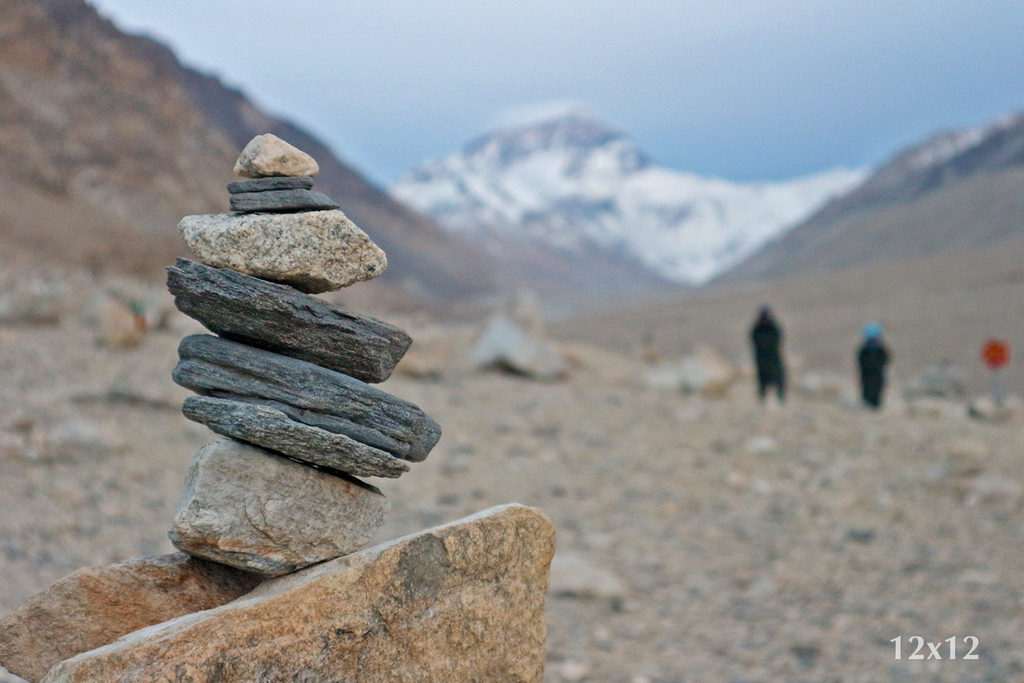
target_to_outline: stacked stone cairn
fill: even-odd
[[[360,681],[364,683],[498,681],[541,682],[545,657],[544,603],[554,545],[554,528],[539,511],[515,504],[492,508],[467,518],[358,551],[380,527],[390,504],[377,489],[356,477],[397,477],[426,456],[441,436],[439,426],[415,406],[370,386],[387,378],[412,341],[402,330],[369,317],[342,310],[310,294],[335,290],[382,273],[385,255],[324,196],[310,190],[318,165],[307,155],[269,134],[255,138],[242,152],[235,171],[246,179],[229,185],[235,214],[185,217],[179,227],[197,261],[181,259],[167,273],[176,306],[217,335],[193,335],[182,340],[173,380],[197,393],[184,401],[183,413],[226,437],[202,448],[192,460],[169,537],[182,552],[81,569],[29,599],[19,610],[0,618],[0,666],[32,683],[94,683],[98,681],[193,681],[197,683],[248,683],[252,681]]]
[[[328,197],[310,188],[319,170],[313,158],[271,134],[256,136],[242,151],[233,171],[245,179],[228,184],[232,214],[186,216],[178,227],[196,260],[179,259],[168,271],[168,287],[179,310],[197,320],[216,335],[192,335],[182,340],[173,381],[197,393],[184,402],[183,414],[226,438],[202,448],[192,460],[170,537],[176,547],[194,556],[272,577],[351,553],[366,544],[383,522],[390,503],[378,489],[356,477],[398,477],[427,455],[440,438],[440,426],[417,407],[370,385],[386,380],[412,341],[404,331],[381,321],[342,309],[310,295],[337,290],[383,273],[386,256]]]

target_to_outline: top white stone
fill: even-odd
[[[318,164],[311,156],[272,134],[268,133],[254,137],[240,153],[233,170],[236,175],[246,178],[316,176],[319,172]]]

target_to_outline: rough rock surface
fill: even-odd
[[[643,381],[649,388],[679,391],[684,394],[698,393],[709,398],[723,398],[740,376],[737,368],[712,347],[701,345],[691,354],[680,359],[663,361],[648,368],[645,373]]]
[[[280,410],[266,406],[219,398],[192,396],[185,400],[182,410],[187,419],[204,424],[216,433],[259,446],[319,466],[357,476],[374,476],[396,478],[410,469],[407,464],[384,451],[365,445],[341,434],[334,433],[293,420]]]
[[[340,557],[364,546],[384,522],[390,503],[376,488],[350,477],[344,478],[309,467],[249,445],[223,438],[199,450],[191,462],[182,497],[169,535],[175,546],[186,553],[266,576],[278,576],[315,563]]]
[[[257,586],[262,578],[246,572],[197,559],[181,553],[134,559],[110,565],[84,568],[60,580],[31,598],[15,612],[0,618],[0,661],[10,672],[30,681],[38,681],[58,662],[107,644],[128,633],[184,615],[222,605],[247,593]]]
[[[239,271],[259,278],[289,284],[306,293],[319,293],[337,290],[357,282],[372,279],[382,273],[388,264],[384,252],[339,209],[296,213],[268,214],[210,214],[186,216],[180,221],[178,228],[191,252],[202,262],[211,266]]]
[[[236,175],[249,178],[258,178],[272,176],[316,176],[319,172],[319,166],[311,156],[272,134],[256,135],[244,148],[237,159],[233,170]]]
[[[480,368],[494,367],[536,379],[548,381],[563,377],[569,369],[568,364],[550,344],[537,337],[530,335],[508,318],[499,316],[492,320],[472,351],[472,362]]]
[[[544,607],[549,565],[554,551],[554,531],[548,519],[532,508],[513,505],[489,509],[480,514],[269,581],[245,598],[215,610],[189,615],[130,635],[117,642],[58,664],[45,679],[46,683],[129,680],[189,680],[195,683],[270,681],[324,681],[464,683],[468,681],[535,683],[543,678],[545,634]]]
[[[268,405],[284,412],[294,420],[344,435],[410,461],[423,461],[442,435],[439,425],[416,406],[346,375],[303,361],[210,335],[193,335],[183,339],[178,350],[180,361],[172,373],[175,383],[201,394]]]
[[[187,259],[178,259],[175,267],[168,267],[167,284],[177,308],[221,336],[316,364],[368,382],[381,382],[387,379],[413,341],[403,330],[377,319],[343,310],[318,298],[306,295],[290,287],[267,282],[235,271],[210,267]]]
[[[144,320],[133,311],[129,306],[113,297],[108,296],[101,299],[98,303],[95,314],[98,331],[98,342],[111,347],[124,348],[133,348],[142,343],[146,332]]]
[[[0,666],[0,683],[27,683],[24,679],[11,673],[5,668],[2,666]]]
[[[550,572],[550,591],[553,595],[562,597],[593,598],[613,600],[620,600],[626,595],[626,588],[621,579],[609,570],[595,565],[579,553],[559,552],[553,560]]]
[[[264,178],[234,181],[227,184],[227,189],[230,194],[234,194],[292,189],[310,189],[313,185],[313,179],[307,176],[302,177],[268,177]]]
[[[336,209],[340,206],[325,194],[307,189],[283,189],[230,194],[230,207],[233,212],[272,212],[307,211]]]

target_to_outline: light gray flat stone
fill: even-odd
[[[282,575],[312,564],[346,555],[364,546],[384,522],[390,503],[377,489],[354,478],[344,478],[311,468],[252,446],[223,438],[199,450],[192,460],[186,479],[184,490],[169,536],[177,548],[191,555],[266,576]]]
[[[185,216],[178,227],[188,247],[198,260],[210,266],[229,269],[267,280],[288,284],[304,292],[315,293],[332,291],[379,276],[387,266],[385,253],[338,209],[295,213],[263,214],[214,214]]]
[[[234,166],[234,173],[239,176],[249,178],[258,178],[272,176],[316,176],[319,172],[318,164],[311,156],[272,134],[268,133],[254,137],[241,152]]]
[[[357,476],[375,476],[396,478],[410,469],[407,464],[386,452],[366,445],[341,434],[331,432],[293,420],[280,410],[267,406],[219,398],[192,396],[185,400],[182,410],[187,419],[204,424],[216,433],[265,448],[311,464]]]

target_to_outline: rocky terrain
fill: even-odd
[[[757,406],[749,379],[740,378],[720,399],[647,388],[640,360],[621,351],[565,342],[572,368],[564,381],[544,383],[470,368],[467,357],[480,325],[441,323],[424,314],[387,315],[416,341],[383,390],[421,406],[444,428],[441,442],[413,476],[379,484],[394,506],[376,542],[515,500],[548,513],[559,535],[548,606],[547,681],[942,681],[1017,680],[1024,676],[1022,538],[1021,415],[1013,409],[996,420],[969,418],[963,403],[936,399],[896,400],[881,414],[865,413],[849,400],[850,388],[840,369],[822,368],[819,381],[799,381],[787,406]],[[31,271],[9,263],[0,274],[5,295],[37,282],[35,291],[53,292],[52,316],[36,316],[40,324],[0,323],[0,576],[0,611],[11,611],[30,595],[80,567],[173,550],[166,537],[191,454],[217,437],[180,414],[187,393],[169,380],[181,336],[202,329],[169,309],[157,283],[97,278],[85,271]],[[117,325],[97,296],[112,289],[165,319],[135,338],[111,334]],[[979,660],[909,660],[908,637],[932,641],[977,636]],[[895,660],[892,639],[903,636],[903,660]]]

